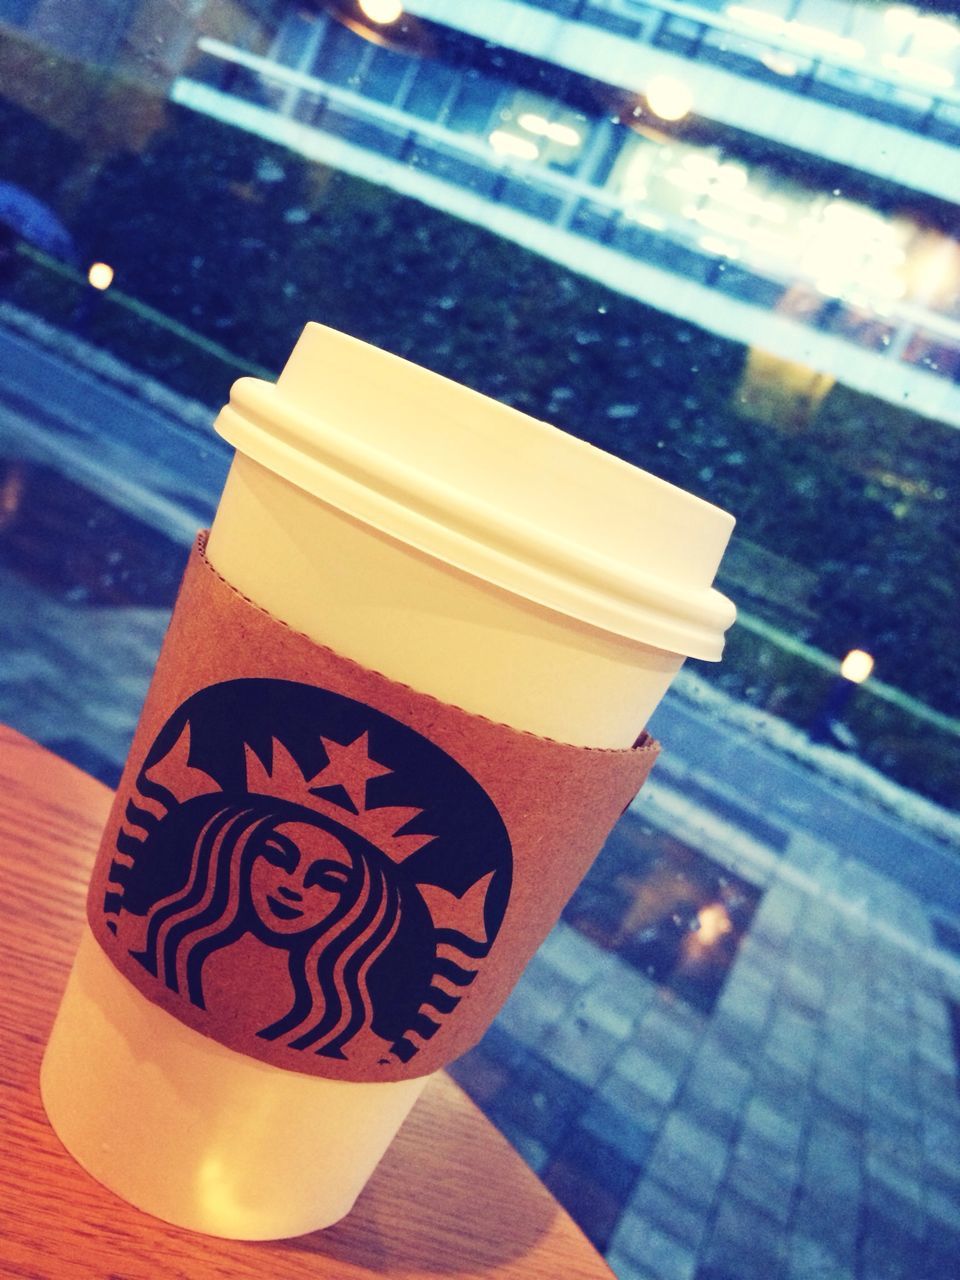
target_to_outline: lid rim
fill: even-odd
[[[422,473],[406,467],[404,472],[420,502],[399,501],[391,495],[388,471],[397,472],[397,461],[381,451],[363,447],[333,428],[338,448],[325,450],[325,456],[304,452],[296,441],[297,425],[316,427],[296,405],[272,403],[277,388],[253,379],[242,379],[214,424],[217,430],[230,443],[289,482],[407,545],[541,606],[631,640],[706,660],[718,660],[723,650],[723,634],[736,617],[732,603],[711,585],[667,587],[654,577],[573,544],[546,537],[537,526],[502,515],[471,496],[458,492],[442,500],[441,488]],[[502,536],[496,541],[472,536],[472,530],[496,528]],[[378,487],[377,460],[390,461],[383,469],[385,483]],[[306,471],[324,482],[313,486],[304,483]],[[340,490],[333,496],[331,482]],[[466,510],[474,520],[462,518]]]

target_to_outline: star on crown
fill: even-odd
[[[371,779],[389,774],[392,770],[370,756],[367,731],[346,744],[320,737],[328,761],[313,777],[307,778],[287,748],[277,739],[272,737],[269,760],[264,761],[248,743],[244,743],[247,793],[289,800],[321,814],[358,833],[395,862],[402,862],[435,838],[432,834],[404,833],[404,829],[424,810],[407,806],[366,807],[367,785]],[[179,804],[197,796],[219,792],[219,784],[204,770],[190,763],[190,726],[188,721],[170,750],[147,770],[150,780],[165,788]]]

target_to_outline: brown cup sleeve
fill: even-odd
[[[488,1026],[653,765],[659,746],[644,734],[631,750],[581,748],[519,731],[445,703],[375,673],[296,632],[237,592],[207,561],[201,533],[189,563],[95,865],[88,900],[90,928],[113,963],[144,996],[195,1030],[242,1054],[296,1072],[353,1081],[392,1081],[432,1073],[474,1045]]]

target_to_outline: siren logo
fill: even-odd
[[[245,678],[216,684],[193,695],[170,717],[146,756],[119,835],[104,906],[107,926],[137,963],[178,996],[258,1038],[358,1065],[409,1061],[455,1010],[498,934],[509,897],[512,868],[510,840],[496,807],[471,775],[436,745],[386,714],[337,693],[290,681]]]

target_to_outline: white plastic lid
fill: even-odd
[[[736,618],[733,604],[710,585],[735,523],[728,513],[559,430],[402,359],[324,326],[308,323],[276,385],[247,377],[236,382],[215,426],[221,435],[250,458],[319,498],[384,533],[502,589],[610,632],[679,654],[713,660],[721,656],[724,633]]]

